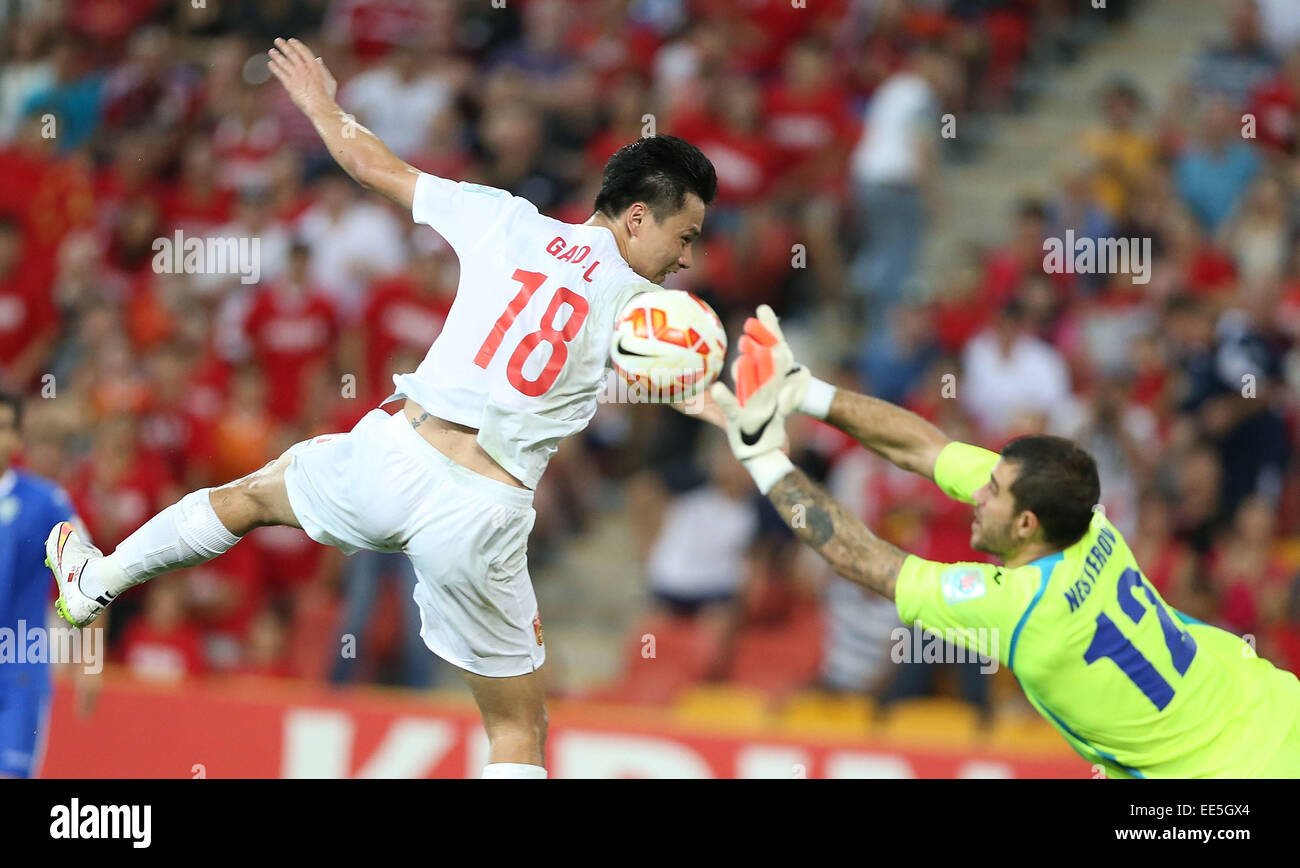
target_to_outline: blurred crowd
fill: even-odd
[[[312,435],[345,430],[391,392],[391,374],[414,369],[441,327],[457,286],[457,258],[437,235],[343,176],[264,66],[271,39],[295,34],[321,55],[340,83],[339,102],[408,162],[430,173],[504,188],[571,223],[589,218],[603,163],[621,144],[657,131],[689,138],[715,162],[720,187],[692,268],[675,285],[710,300],[733,333],[757,303],[772,303],[842,384],[912,407],[957,437],[995,448],[1017,433],[1049,431],[1075,437],[1099,459],[1104,505],[1167,600],[1190,614],[1258,638],[1259,651],[1300,672],[1300,492],[1292,468],[1300,323],[1300,52],[1285,2],[1240,0],[1175,92],[1158,95],[1118,78],[1099,95],[1091,130],[1067,156],[1051,194],[989,219],[1007,226],[1002,244],[970,249],[930,287],[918,261],[943,200],[943,162],[979,159],[970,137],[939,135],[945,116],[987,118],[1031,106],[1036,86],[1123,20],[1134,3],[1111,0],[1104,11],[1059,0],[707,0],[509,0],[268,0],[195,4],[145,0],[11,0],[0,11],[0,385],[29,396],[24,466],[64,483],[104,551],[189,490],[230,482]],[[611,693],[660,701],[691,680],[810,681],[839,690],[929,691],[928,675],[886,666],[893,608],[822,572],[763,505],[715,432],[663,408],[604,404],[585,435],[563,446],[537,493],[538,522],[529,550],[535,573],[611,507],[633,516],[656,629],[693,649],[660,684],[622,684]],[[138,674],[165,680],[223,671],[424,685],[434,676],[412,625],[410,568],[402,557],[364,553],[347,559],[290,528],[261,528],[217,561],[127,593],[112,612],[112,651]],[[791,433],[802,462],[886,536],[924,557],[965,561],[969,515],[928,486],[884,466],[828,428],[810,424]],[[1043,239],[1074,236],[1152,238],[1149,283],[1125,274],[1044,273]],[[160,241],[177,237],[258,238],[258,274],[185,274],[160,266]],[[808,330],[831,316],[845,327],[829,344]],[[985,704],[982,681],[961,677],[962,693]]]

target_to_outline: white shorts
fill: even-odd
[[[362,549],[388,552],[403,551],[411,558],[418,579],[413,595],[421,614],[423,640],[433,652],[454,665],[480,675],[498,677],[522,675],[536,670],[546,660],[542,629],[526,559],[527,540],[535,520],[531,491],[493,480],[455,463],[422,438],[402,414],[375,409],[362,418],[350,433],[319,436],[294,445],[288,451],[294,458],[284,473],[289,502],[302,528],[312,539],[351,554]]]

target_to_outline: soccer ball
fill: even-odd
[[[666,403],[689,400],[716,381],[725,361],[727,342],[723,324],[709,305],[691,293],[679,290],[659,290],[640,293],[631,299],[617,316],[610,352],[613,367],[632,390],[631,399],[657,403]]]

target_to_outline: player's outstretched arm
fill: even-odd
[[[934,481],[937,457],[950,440],[941,430],[914,413],[896,405],[848,390],[836,388],[825,382],[806,376],[806,384],[796,393],[796,406],[801,412],[823,419],[856,439],[860,444],[903,469],[920,474]],[[787,379],[805,368],[795,363],[776,316],[768,305],[760,305],[757,318],[750,317],[745,324],[745,333],[740,342],[742,352],[769,346],[777,356],[788,360],[789,367],[781,369]]]
[[[276,48],[269,50],[269,69],[285,88],[295,104],[311,121],[334,159],[350,176],[365,188],[380,193],[410,212],[419,172],[392,153],[382,141],[341,108],[334,99],[338,84],[320,59],[314,56],[308,47],[297,39],[275,39]]]
[[[891,600],[895,598],[895,586],[907,553],[878,537],[850,512],[796,467],[783,477],[767,492],[767,496],[781,517],[800,539],[817,551],[837,574]]]

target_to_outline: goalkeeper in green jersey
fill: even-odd
[[[1146,578],[1121,534],[1095,506],[1101,497],[1095,460],[1068,439],[1034,435],[1013,440],[1000,454],[950,440],[934,426],[902,408],[816,380],[793,359],[770,307],[748,322],[733,371],[736,394],[718,383],[711,393],[726,414],[730,446],[785,521],[841,575],[895,601],[901,621],[947,635],[973,651],[995,646],[998,660],[1013,672],[1030,702],[1084,758],[1116,777],[1300,777],[1300,679],[1259,658],[1242,638],[1187,617],[1165,603]],[[792,464],[783,452],[785,416],[797,410],[824,419],[892,463],[935,481],[951,497],[973,504],[971,547],[1000,557],[1002,566],[980,563],[934,563],[906,553],[879,538]]]

